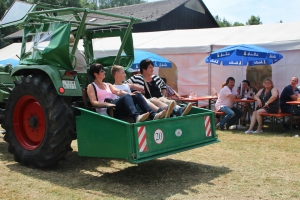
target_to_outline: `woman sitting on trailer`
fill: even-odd
[[[103,82],[106,73],[103,66],[99,63],[95,63],[90,65],[89,75],[94,78],[94,82],[88,85],[87,89],[87,93],[91,103],[95,107],[97,107],[96,110],[99,114],[107,115],[107,108],[114,107],[114,115],[116,118],[120,118],[123,116],[128,116],[130,113],[135,122],[140,122],[145,121],[148,117],[155,120],[164,117],[166,111],[165,110],[159,113],[155,113],[148,105],[144,99],[141,95],[133,97],[128,93],[122,90],[120,90],[113,86],[112,84]],[[139,113],[136,108],[134,104],[138,104],[141,109],[145,113],[143,114]],[[114,100],[114,94],[120,96],[120,98]]]

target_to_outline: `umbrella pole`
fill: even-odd
[[[232,129],[246,129],[246,127],[242,126],[241,123],[241,119],[239,119],[239,124],[237,125],[233,125],[229,128]],[[240,89],[240,95],[242,98],[242,82],[241,80]],[[243,77],[243,65],[244,67],[243,62],[243,57],[245,56],[242,56],[242,76],[240,77]],[[243,81],[243,78],[242,79]]]
[[[241,80],[240,89],[240,95],[242,98],[242,82]],[[242,56],[242,76],[241,75],[242,80],[244,79],[242,78],[243,76],[243,57],[245,56]]]

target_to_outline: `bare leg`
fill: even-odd
[[[256,119],[257,117],[258,127],[256,131],[258,131],[262,130],[262,121],[263,117],[259,114],[263,113],[267,113],[268,112],[264,109],[261,109],[257,110],[257,115]]]
[[[250,123],[250,127],[249,127],[248,131],[253,131],[253,128],[256,122],[257,115],[257,111],[254,111],[252,115]]]
[[[157,113],[157,112],[159,108],[160,107],[158,107],[151,102],[144,96],[143,96],[145,100],[149,106],[153,111]]]
[[[162,108],[168,107],[168,105],[162,102],[158,99],[154,97],[152,98],[151,99],[151,103],[152,103],[157,106],[157,107]]]

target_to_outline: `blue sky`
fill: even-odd
[[[259,16],[263,24],[271,24],[278,23],[281,19],[283,23],[288,22],[293,22],[300,21],[300,0],[203,0],[203,1],[213,16],[217,15],[223,19],[224,18],[232,23],[237,21],[245,24],[252,15]],[[148,2],[158,1],[156,0],[148,0]]]

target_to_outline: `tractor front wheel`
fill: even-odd
[[[35,167],[46,167],[57,163],[64,158],[70,147],[75,127],[75,122],[71,107],[65,99],[57,94],[51,81],[48,77],[39,75],[23,77],[16,84],[9,97],[6,109],[6,119],[3,125],[7,131],[4,138],[9,144],[9,151],[14,154],[15,160],[25,165]]]

